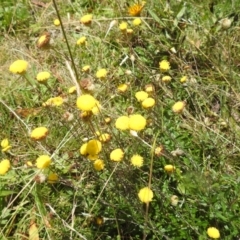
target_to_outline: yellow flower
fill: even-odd
[[[86,65],[82,67],[82,72],[89,72],[90,68],[90,65]]]
[[[216,239],[220,238],[220,233],[218,229],[214,227],[210,227],[207,229],[207,233],[209,237]]]
[[[172,165],[166,165],[165,164],[164,169],[167,173],[173,173],[175,171],[175,167]]]
[[[119,92],[123,92],[122,93],[127,91],[128,87],[128,85],[126,84],[120,84],[117,88]]]
[[[101,69],[99,69],[96,74],[96,77],[100,79],[104,79],[105,78],[107,74],[107,70],[103,68]]]
[[[162,79],[162,81],[166,83],[170,82],[172,78],[169,76],[163,76]]]
[[[91,15],[93,14],[86,14],[88,15],[83,15],[85,16],[81,17],[80,22],[86,25],[87,25],[91,24],[93,16]]]
[[[49,32],[45,32],[44,34],[40,36],[37,42],[37,47],[40,48],[44,48],[48,46],[49,46],[50,40],[50,36],[51,36]]]
[[[32,131],[30,135],[31,139],[36,140],[36,141],[41,140],[45,138],[46,138],[46,135],[47,137],[49,131],[48,130],[46,127],[39,127],[37,128],[36,128]]]
[[[128,26],[127,22],[121,22],[119,25],[119,29],[122,31],[126,31],[127,30],[127,26]]]
[[[129,128],[132,130],[139,131],[144,129],[146,125],[146,123],[147,123],[145,118],[142,116],[138,114],[134,114],[136,115],[130,115],[129,118]]]
[[[166,60],[161,60],[163,61],[159,62],[159,66],[161,71],[163,72],[167,72],[170,68],[170,63]]]
[[[7,138],[6,138],[2,140],[1,143],[2,152],[4,152],[8,151],[11,147],[9,144],[9,142]]]
[[[75,93],[77,89],[76,86],[73,86],[69,88],[68,91],[69,94]]]
[[[88,141],[86,148],[87,155],[88,154],[93,156],[96,155],[100,153],[102,149],[102,145],[101,142],[95,139],[91,139],[93,140]]]
[[[172,111],[176,113],[181,113],[183,110],[186,104],[184,101],[179,101],[175,103],[172,107]]]
[[[142,102],[142,106],[145,108],[150,108],[154,106],[155,104],[155,100],[152,98],[147,98]]]
[[[137,26],[141,24],[142,22],[140,18],[135,18],[132,23],[133,23],[134,26]]]
[[[9,170],[11,166],[10,161],[7,159],[3,159],[0,163],[0,175],[5,175]]]
[[[106,117],[104,120],[106,124],[107,122],[107,124],[111,122],[111,118],[110,117]]]
[[[43,107],[49,106],[53,106],[51,107],[55,106],[59,106],[62,105],[64,101],[62,97],[58,96],[60,97],[54,97],[49,99],[41,105],[45,106]]]
[[[104,134],[100,134],[98,137],[100,141],[105,143],[109,141],[110,141],[111,137],[111,135],[107,133],[102,133]]]
[[[99,159],[95,160],[93,164],[94,168],[96,171],[100,171],[104,169],[105,165],[103,160]]]
[[[153,85],[152,84],[148,84],[145,86],[145,90],[147,93],[151,93],[155,91],[153,90],[155,90]]]
[[[183,76],[180,80],[181,83],[185,83],[187,80],[187,76]]]
[[[84,143],[80,148],[80,154],[83,155],[87,155],[88,154],[87,151],[87,143]]]
[[[96,99],[92,96],[90,94],[86,94],[84,95],[80,95],[82,96],[78,97],[77,102],[77,104],[76,102],[78,108],[83,111],[91,111],[96,105]]]
[[[125,130],[129,129],[129,117],[127,116],[122,116],[120,117],[116,120],[115,125],[116,128],[121,130]]]
[[[149,203],[151,200],[152,202],[153,194],[152,190],[148,187],[143,187],[145,188],[140,189],[140,192],[139,190],[138,196],[141,202],[145,203]]]
[[[122,160],[124,156],[124,151],[123,153],[122,149],[119,148],[114,150],[110,153],[110,158],[113,162],[114,161],[118,162]]]
[[[139,102],[140,100],[140,102],[144,100],[148,97],[148,93],[144,91],[138,91],[137,93],[136,91],[135,97],[136,97]]]
[[[46,83],[46,82],[50,77],[50,73],[45,71],[46,72],[40,72],[38,73],[36,78],[39,83]]]
[[[87,44],[87,40],[85,36],[82,37],[77,40],[77,45],[86,45]]]
[[[154,154],[157,156],[161,156],[163,154],[164,148],[161,144],[160,146],[156,147],[154,151]]]
[[[140,3],[142,4],[135,4],[129,7],[128,10],[129,15],[134,16],[139,16],[145,4],[145,2]]]
[[[130,160],[132,165],[136,167],[142,167],[143,165],[143,157],[140,157],[142,156],[135,154],[137,155],[133,155]]]
[[[59,26],[60,24],[60,23],[59,19],[55,19],[53,23],[54,23],[55,26]]]
[[[51,158],[47,155],[43,155],[39,156],[36,160],[36,165],[38,169],[44,169],[48,167],[51,163]]]
[[[51,183],[52,184],[57,182],[59,178],[57,174],[55,173],[50,173],[48,176],[48,183]]]
[[[23,60],[17,60],[11,64],[9,68],[9,71],[16,74],[24,74],[26,72],[28,65],[27,61]]]

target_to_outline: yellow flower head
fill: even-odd
[[[40,36],[37,42],[37,47],[40,48],[44,48],[48,46],[49,46],[50,40],[50,36],[51,36],[49,32],[45,32],[44,34]]]
[[[51,158],[47,155],[43,155],[39,156],[36,160],[36,167],[39,169],[44,169],[48,167],[49,167],[49,166],[51,163]]]
[[[93,164],[94,168],[96,171],[100,171],[104,169],[105,165],[103,160],[99,159],[95,160]]]
[[[170,82],[172,78],[169,76],[163,76],[162,78],[162,82],[166,83]]]
[[[145,127],[147,122],[145,118],[142,116],[138,114],[134,114],[136,115],[130,115],[129,118],[129,129],[137,131],[143,130]]]
[[[141,202],[145,203],[149,203],[151,200],[152,202],[153,194],[152,190],[148,187],[143,187],[145,188],[140,189],[140,192],[139,190],[138,196]]]
[[[175,103],[172,107],[172,111],[176,113],[181,113],[183,110],[186,104],[184,101],[179,101]]]
[[[207,232],[208,236],[214,239],[216,239],[220,238],[220,233],[218,229],[214,227],[209,227],[207,230]]]
[[[82,67],[82,72],[89,72],[90,68],[90,65],[86,65]]]
[[[145,87],[145,92],[150,93],[154,92],[155,90],[154,86],[151,84],[147,84]]]
[[[49,106],[53,107],[57,106],[61,106],[64,102],[63,98],[59,96],[60,97],[57,97],[49,98],[47,101],[42,104],[44,107]]]
[[[117,88],[119,92],[123,92],[122,93],[127,91],[128,87],[128,85],[126,84],[120,84]]]
[[[99,69],[96,74],[96,77],[100,79],[104,79],[105,78],[107,74],[107,70],[103,68],[101,69]]]
[[[48,130],[46,127],[40,127],[36,128],[32,131],[30,135],[31,139],[38,141],[44,139],[45,139],[48,134],[49,131]]]
[[[142,156],[135,154],[137,155],[133,155],[130,160],[132,165],[136,167],[142,167],[143,165],[143,157],[140,157]]]
[[[167,173],[173,173],[175,171],[175,167],[172,165],[166,165],[165,164],[164,169]]]
[[[96,99],[92,96],[90,94],[86,94],[84,95],[80,95],[82,96],[78,97],[77,102],[77,104],[76,102],[78,108],[83,111],[91,111],[96,105]]]
[[[84,36],[82,37],[77,40],[77,45],[86,45],[87,43],[87,38]]]
[[[59,26],[60,24],[60,20],[59,19],[55,19],[53,23],[54,23],[55,26]]]
[[[11,147],[9,144],[9,142],[7,138],[6,138],[2,140],[1,143],[2,152],[7,152]]]
[[[134,26],[139,26],[142,22],[140,18],[135,18],[132,23],[133,23]]]
[[[85,155],[89,154],[87,152],[87,143],[84,143],[80,148],[80,154],[85,156]]]
[[[76,86],[73,86],[68,89],[68,93],[71,94],[75,93],[77,89]]]
[[[5,175],[9,170],[11,166],[10,161],[7,159],[3,159],[0,163],[0,175]]]
[[[180,80],[181,83],[183,83],[187,82],[187,76],[183,76]]]
[[[166,60],[161,60],[163,61],[159,62],[159,67],[161,72],[167,72],[170,68],[170,63]]]
[[[155,100],[154,99],[150,97],[151,98],[147,98],[142,102],[142,106],[145,108],[150,108],[154,106],[155,104]]]
[[[140,3],[142,4],[135,4],[129,7],[128,10],[129,15],[134,16],[139,16],[145,4],[145,2]]]
[[[23,60],[17,60],[11,64],[9,68],[9,71],[15,74],[24,74],[26,72],[28,65],[27,61]]]
[[[53,184],[57,182],[59,178],[57,174],[55,173],[50,173],[48,176],[48,180],[47,178],[48,182],[49,183]]]
[[[124,156],[124,153],[122,149],[119,148],[114,150],[110,153],[110,158],[113,162],[114,161],[118,162],[122,160]]]
[[[127,26],[128,26],[127,22],[121,22],[119,25],[119,29],[122,31],[126,31],[127,30]]]
[[[83,15],[85,16],[81,17],[80,22],[83,24],[87,25],[91,24],[93,18],[92,14],[86,14],[88,15]]]
[[[46,83],[47,81],[50,77],[50,73],[45,71],[46,72],[40,72],[38,73],[36,78],[39,83]]]
[[[122,116],[118,118],[115,123],[115,127],[120,130],[125,130],[129,129],[129,117],[127,116]]]
[[[86,153],[93,156],[97,155],[101,152],[102,148],[102,146],[101,142],[95,139],[91,139],[93,140],[88,141],[86,148]]]
[[[144,91],[138,91],[137,93],[136,91],[135,97],[136,97],[138,101],[142,102],[144,100],[148,97],[148,93]]]
[[[155,155],[157,156],[161,156],[163,154],[164,148],[161,144],[160,146],[156,147],[154,151]]]
[[[102,133],[104,134],[100,134],[98,137],[100,141],[105,143],[109,141],[110,141],[111,137],[111,135],[107,133]]]

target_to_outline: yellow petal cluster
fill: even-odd
[[[2,140],[1,143],[2,152],[7,152],[11,147],[9,143],[9,140],[6,138]]]
[[[133,23],[134,26],[139,26],[142,22],[140,18],[135,18],[132,23]]]
[[[115,127],[120,130],[125,130],[129,129],[129,117],[127,116],[122,116],[118,118],[115,123]]]
[[[145,203],[149,203],[151,200],[152,202],[153,194],[152,190],[148,187],[143,187],[145,188],[140,189],[140,192],[139,190],[138,196],[141,202]]]
[[[167,72],[170,68],[170,63],[166,60],[161,60],[163,61],[159,62],[159,67],[161,72]]]
[[[130,115],[129,118],[129,129],[137,131],[143,130],[145,127],[147,122],[145,118],[139,114],[133,114],[135,115]]]
[[[133,155],[130,160],[132,165],[136,167],[142,167],[143,165],[143,157],[139,156],[141,155],[135,154],[137,155]]]
[[[114,150],[110,153],[110,158],[113,162],[114,161],[118,162],[122,160],[124,156],[124,153],[122,149],[118,148]]]
[[[104,79],[107,75],[107,70],[103,68],[101,69],[99,69],[96,74],[96,77],[100,79]]]
[[[153,98],[149,97],[150,98],[146,98],[143,102],[142,100],[142,106],[145,108],[150,108],[154,106],[155,104],[155,100]]]
[[[209,227],[207,230],[207,232],[208,236],[214,239],[216,239],[220,238],[220,233],[218,229],[214,227]]]
[[[121,22],[119,25],[119,29],[122,31],[126,31],[127,30],[127,26],[128,26],[127,22]]]
[[[80,22],[86,25],[87,25],[91,24],[93,17],[93,15],[91,14],[86,14],[88,15],[83,15],[85,16],[81,17]]]
[[[170,82],[172,78],[171,77],[166,75],[167,76],[163,76],[162,78],[162,82],[166,83]]]
[[[37,127],[39,128],[35,128],[34,131],[33,129],[30,135],[31,139],[38,141],[44,139],[45,139],[48,134],[49,131],[48,130],[46,127]]]
[[[49,98],[47,101],[42,104],[44,107],[48,106],[55,107],[60,106],[64,103],[64,99],[62,97],[58,96],[58,97]]]
[[[175,167],[174,166],[169,164],[170,165],[166,165],[165,164],[164,169],[167,173],[173,173],[175,171]]]
[[[119,92],[123,92],[122,93],[127,91],[128,87],[128,85],[126,84],[120,84],[117,88]]]
[[[136,97],[138,101],[142,102],[144,100],[148,97],[148,93],[144,91],[138,91],[137,93],[136,91],[135,97]]]
[[[51,163],[51,158],[47,155],[43,155],[39,156],[36,160],[36,167],[39,169],[44,169],[48,167],[49,167],[49,166]]]
[[[184,101],[179,101],[175,103],[172,107],[172,111],[175,113],[181,113],[183,110],[186,104]]]
[[[54,184],[55,183],[59,180],[59,178],[57,174],[55,173],[50,173],[48,176],[48,180],[47,178],[48,183]]]
[[[17,60],[11,64],[9,68],[9,71],[15,74],[24,74],[26,72],[28,65],[27,61],[23,60]]]
[[[45,71],[43,72],[39,72],[36,77],[37,81],[40,83],[46,83],[46,82],[50,77],[51,76],[49,72]]]
[[[135,4],[129,7],[128,10],[129,15],[134,16],[139,16],[145,4],[145,2],[143,2],[141,3]]]
[[[78,108],[83,111],[91,111],[96,105],[96,101],[97,101],[94,97],[89,94],[83,94],[85,95],[81,95],[77,100],[77,104],[76,102]]]
[[[82,37],[77,40],[77,45],[86,45],[87,43],[87,38],[84,36]]]
[[[3,159],[0,163],[0,175],[5,175],[9,170],[11,166],[10,161],[7,159]]]
[[[103,160],[99,159],[95,160],[93,164],[94,168],[96,171],[100,171],[104,169],[105,165]]]
[[[59,26],[60,24],[60,20],[59,19],[55,19],[53,23],[54,23],[55,26]]]

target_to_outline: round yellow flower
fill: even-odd
[[[83,155],[87,155],[88,154],[87,151],[87,143],[84,143],[80,148],[80,154]]]
[[[89,72],[90,68],[90,65],[86,65],[82,67],[82,72]]]
[[[145,108],[150,108],[154,106],[155,104],[155,100],[152,98],[147,98],[142,102],[142,106]]]
[[[62,97],[58,96],[60,97],[55,97],[48,99],[45,103],[41,104],[45,107],[48,106],[53,106],[51,107],[58,106],[62,105],[64,101]]]
[[[46,127],[37,127],[39,128],[35,128],[34,131],[33,129],[30,135],[31,139],[38,141],[39,140],[45,139],[48,134],[49,131],[48,130]]]
[[[68,93],[71,94],[75,93],[77,89],[76,86],[73,86],[68,89]]]
[[[11,147],[9,144],[9,142],[7,138],[5,140],[4,138],[1,142],[2,153],[3,152],[7,152]]]
[[[130,160],[132,165],[136,167],[142,167],[143,165],[143,157],[139,156],[141,155],[135,154],[137,155],[133,155]]]
[[[83,111],[91,111],[96,105],[96,99],[92,96],[90,94],[86,94],[84,95],[80,95],[82,96],[78,97],[77,102],[77,104],[76,102],[78,108]]]
[[[44,169],[48,167],[49,167],[49,166],[51,163],[51,158],[47,155],[43,155],[39,156],[36,160],[36,167],[39,169]]]
[[[50,182],[52,184],[57,182],[59,178],[57,174],[55,173],[50,173],[48,176],[48,180],[47,178],[49,184]]]
[[[96,171],[100,171],[104,169],[105,165],[103,160],[99,159],[95,160],[93,164],[94,168]]]
[[[148,93],[144,91],[138,91],[137,93],[136,91],[135,97],[136,97],[139,102],[140,100],[140,102],[144,100],[148,97]]]
[[[91,24],[93,17],[93,15],[91,14],[86,14],[88,15],[83,15],[85,16],[81,17],[80,22],[86,25],[87,25]]]
[[[175,167],[174,166],[169,164],[170,165],[166,165],[165,164],[164,169],[167,173],[173,173],[175,171]]]
[[[9,71],[16,74],[24,74],[26,72],[28,65],[27,61],[23,60],[17,60],[11,64],[9,68]]]
[[[139,16],[145,4],[144,0],[141,4],[137,3],[139,4],[135,4],[129,7],[128,10],[129,15],[134,16]]]
[[[3,159],[0,163],[0,175],[5,175],[9,170],[11,166],[10,161],[7,159]]]
[[[59,19],[55,19],[53,23],[54,23],[55,26],[59,26],[60,24],[60,20]]]
[[[139,190],[138,196],[141,202],[145,203],[149,203],[151,200],[152,202],[153,194],[152,190],[148,187],[143,187],[145,188],[140,189],[140,192]]]
[[[184,101],[179,101],[175,103],[172,107],[172,111],[176,113],[181,113],[183,110],[186,104]]]
[[[86,150],[87,154],[92,155],[96,155],[100,153],[102,149],[102,145],[101,142],[95,139],[91,139],[93,140],[88,141],[86,148]]]
[[[82,37],[77,40],[77,45],[86,45],[87,43],[87,38],[84,36]]]
[[[162,79],[162,81],[166,83],[170,82],[172,78],[169,76],[163,76]]]
[[[126,31],[127,30],[127,26],[128,26],[127,22],[121,22],[119,26],[119,29],[122,31]]]
[[[135,18],[132,23],[133,23],[134,26],[139,26],[142,22],[140,18]]]
[[[145,118],[142,116],[138,114],[134,114],[136,115],[130,115],[129,120],[129,129],[137,131],[143,130],[145,127],[147,122]]]
[[[127,91],[128,87],[128,85],[126,84],[120,84],[117,88],[119,92],[123,92],[122,93]]]
[[[114,161],[118,162],[122,160],[124,156],[124,153],[122,149],[119,148],[114,150],[110,153],[110,158],[113,162]]]
[[[129,129],[129,117],[127,116],[122,116],[118,118],[115,123],[115,127],[120,130],[125,130]]]
[[[45,71],[46,72],[40,72],[38,73],[36,78],[39,83],[46,83],[47,81],[50,77],[51,76],[50,73]]]
[[[167,72],[170,68],[170,63],[166,60],[161,60],[163,61],[159,62],[159,66],[161,71],[163,72]]]
[[[104,79],[105,78],[107,74],[107,70],[103,68],[101,69],[99,69],[96,74],[96,77],[100,79]]]
[[[183,76],[180,80],[181,83],[183,83],[187,82],[187,76]]]
[[[209,227],[207,230],[207,232],[208,236],[214,239],[216,239],[220,238],[220,233],[218,229],[214,227]]]

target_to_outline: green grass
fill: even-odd
[[[31,1],[21,0],[16,7],[12,1],[5,1],[0,8],[0,27],[4,34],[1,38],[0,77],[0,140],[7,138],[12,146],[10,150],[0,153],[0,159],[10,159],[11,169],[0,177],[0,239],[171,239],[177,240],[192,239],[212,239],[207,236],[207,228],[215,227],[220,231],[221,239],[231,240],[240,238],[239,204],[240,200],[239,128],[240,117],[239,106],[239,11],[240,3],[234,1],[196,2],[192,0],[187,2],[148,0],[141,14],[142,25],[132,26],[132,18],[126,11],[134,2],[116,1],[61,1],[57,4],[73,59],[73,64],[61,27],[55,27],[52,21],[58,17],[53,4],[43,0],[41,7]],[[68,89],[76,84],[71,74],[77,77],[78,82],[83,79],[90,79],[96,87],[90,92],[102,106],[99,114],[86,119],[80,117],[81,111],[76,107],[77,93],[69,94]],[[88,140],[97,138],[96,131],[111,134],[111,140],[103,145],[99,158],[104,160],[105,168],[99,172],[94,169],[93,162],[79,152],[80,147]],[[122,115],[128,116],[130,110],[147,118],[147,126],[134,137],[128,131],[121,131],[115,128],[115,120]],[[134,96],[137,91],[145,90],[147,84],[154,85],[154,92],[150,94],[157,102],[153,108],[145,110]],[[25,76],[9,73],[9,67],[16,59],[25,59],[29,65]],[[42,125],[49,129],[49,135],[42,141],[33,141],[29,135],[33,129]],[[148,185],[155,195],[149,204],[142,203],[138,197],[139,190]],[[36,168],[36,158],[46,154],[52,157],[51,166],[41,171]],[[37,47],[37,39],[46,31],[51,33],[50,48],[42,49]],[[49,98],[62,96],[66,101],[59,107],[42,107]],[[124,159],[118,163],[110,161],[110,153],[116,147],[124,150]],[[52,74],[46,86],[37,82],[36,74],[46,70]],[[130,159],[136,153],[144,158],[144,165],[139,169],[131,165]],[[79,18],[88,13],[93,14],[93,22],[88,28],[80,23]],[[185,101],[186,105],[182,113],[176,114],[171,109],[176,101]],[[58,182],[53,184],[39,180],[43,175],[47,179],[51,171],[59,176]],[[120,31],[118,25],[125,20],[134,33],[128,35]],[[163,74],[159,68],[159,62],[165,59],[170,62],[171,69]],[[99,68],[106,68],[108,72],[106,80],[98,80],[95,75]],[[228,17],[232,22],[228,30],[222,27],[220,21]],[[163,168],[170,163],[177,169],[169,175]],[[87,46],[75,45],[81,36],[87,37]],[[128,84],[128,90],[121,94],[116,88],[123,83]],[[159,156],[153,153],[157,146],[164,146],[163,154]],[[164,75],[171,75],[172,81],[166,84],[161,80]],[[90,65],[90,73],[80,71],[84,65]],[[179,197],[176,207],[171,202],[172,195]],[[69,113],[73,114],[73,120],[68,122],[64,116]],[[113,120],[108,124],[103,120],[108,116]],[[183,75],[187,77],[186,83],[179,82]],[[32,168],[27,165],[28,161],[32,161]],[[109,31],[112,21],[117,21]],[[97,223],[100,218],[104,220],[102,224]],[[71,64],[69,69],[65,61]]]

